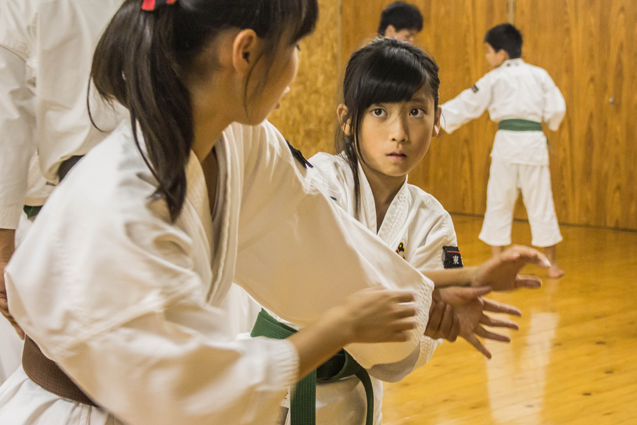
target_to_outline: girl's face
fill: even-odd
[[[359,132],[360,151],[365,165],[380,174],[393,177],[404,177],[422,160],[429,148],[432,137],[439,135],[441,107],[435,108],[433,99],[424,87],[415,93],[411,100],[406,102],[378,104],[371,105],[365,112]]]
[[[281,43],[277,51],[275,59],[269,70],[267,68],[267,60],[261,60],[255,67],[251,76],[251,80],[248,90],[248,99],[255,99],[248,105],[249,115],[246,124],[255,125],[260,123],[266,119],[272,111],[276,109],[284,95],[290,90],[288,88],[295,79],[298,69],[298,45],[291,45],[286,41]],[[250,96],[251,90],[261,91],[255,96]],[[267,73],[267,79],[265,85],[258,85],[266,78],[265,73]]]

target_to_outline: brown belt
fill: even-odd
[[[56,363],[47,358],[33,340],[27,336],[25,342],[22,359],[23,368],[26,374],[31,380],[42,388],[60,397],[95,407],[97,406],[59,367]],[[71,169],[83,156],[73,156],[62,162],[59,168],[58,175],[61,182]]]
[[[35,342],[27,336],[25,339],[22,361],[23,368],[28,377],[35,383],[44,389],[60,397],[95,407],[97,406],[59,367],[56,363],[47,358],[41,351]]]

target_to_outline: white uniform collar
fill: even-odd
[[[380,237],[386,244],[392,244],[397,234],[407,217],[411,200],[411,195],[408,189],[408,180],[407,178],[392,201],[388,209],[380,229],[377,229],[377,220],[374,197],[368,180],[362,167],[359,162],[359,177],[361,189],[361,204],[360,221],[369,229]]]
[[[514,66],[518,66],[522,64],[525,64],[524,60],[521,58],[517,58],[513,59],[509,59],[502,63],[501,67]]]

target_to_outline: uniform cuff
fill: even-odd
[[[298,380],[299,364],[299,357],[296,349],[292,343],[284,340],[277,340],[275,341],[268,341],[270,344],[268,350],[270,354],[272,375],[269,381],[272,389],[279,390],[283,390],[295,384]]]
[[[19,224],[20,219],[23,209],[22,207],[16,207],[12,208],[0,208],[0,229],[17,229]]]

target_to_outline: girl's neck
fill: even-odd
[[[386,175],[378,172],[372,169],[365,164],[361,162],[362,168],[368,181],[373,194],[376,212],[377,228],[377,232],[379,231],[388,210],[394,198],[406,180],[406,176],[401,176],[395,177]]]

